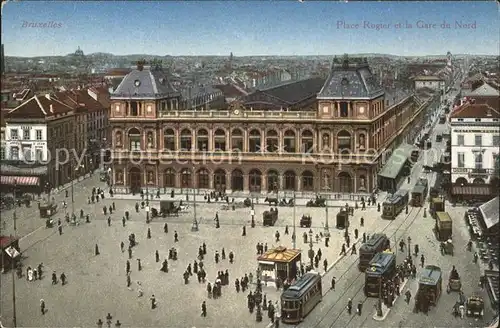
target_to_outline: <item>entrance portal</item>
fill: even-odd
[[[141,188],[141,171],[138,167],[134,167],[129,170],[129,175],[130,187],[133,194],[138,193],[140,192]]]

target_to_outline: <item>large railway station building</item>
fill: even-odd
[[[311,78],[253,92],[225,109],[192,110],[183,108],[182,96],[169,81],[169,76],[159,68],[146,68],[140,65],[127,75],[111,95],[110,123],[112,134],[111,169],[113,189],[119,193],[148,188],[149,193],[159,189],[183,188],[252,192],[267,192],[273,190],[292,190],[301,192],[367,193],[377,188],[377,173],[392,150],[405,141],[412,142],[424,120],[427,104],[413,94],[389,93],[383,89],[372,74],[366,58],[351,58],[344,56],[333,60],[328,78]],[[202,100],[208,103],[212,100],[208,97]]]

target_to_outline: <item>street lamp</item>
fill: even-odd
[[[314,254],[313,245],[313,233],[311,228],[309,231],[309,246],[310,248],[308,252],[309,254],[310,262],[311,270],[314,266],[313,265]]]
[[[328,200],[325,200],[325,215],[326,213],[325,221],[324,234],[325,238],[329,238],[330,236],[329,226],[328,209]]]
[[[85,167],[82,165],[78,165],[74,170],[72,179],[71,184],[71,194],[72,212],[72,220],[75,216],[74,205],[74,181],[78,176],[79,169]],[[99,195],[98,196],[99,198]]]
[[[292,236],[293,248],[296,249],[296,195],[294,190],[293,195],[293,232]]]
[[[411,238],[409,235],[407,239],[408,243],[408,258],[411,259]]]

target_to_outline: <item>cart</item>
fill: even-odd
[[[472,296],[467,299],[466,308],[466,315],[472,317],[478,317],[482,318],[484,314],[484,301],[482,297],[476,296]]]
[[[448,282],[447,289],[447,293],[451,293],[453,291],[459,292],[462,290],[462,286],[460,278],[456,279],[454,279],[450,278]]]
[[[49,218],[54,215],[57,211],[57,204],[56,204],[53,202],[42,202],[38,204],[40,215],[41,218]]]

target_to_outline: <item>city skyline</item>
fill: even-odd
[[[86,53],[102,52],[117,55],[143,54],[161,56],[169,55],[176,56],[228,56],[231,51],[236,56],[302,56],[329,55],[345,53],[379,53],[403,56],[419,56],[444,54],[448,51],[454,54],[497,55],[500,41],[496,29],[498,25],[498,8],[494,2],[428,2],[395,3],[339,2],[236,2],[130,2],[126,4],[118,2],[84,3],[45,2],[9,2],[3,7],[2,36],[6,56],[32,57],[41,56],[58,56],[73,53],[78,46]]]

